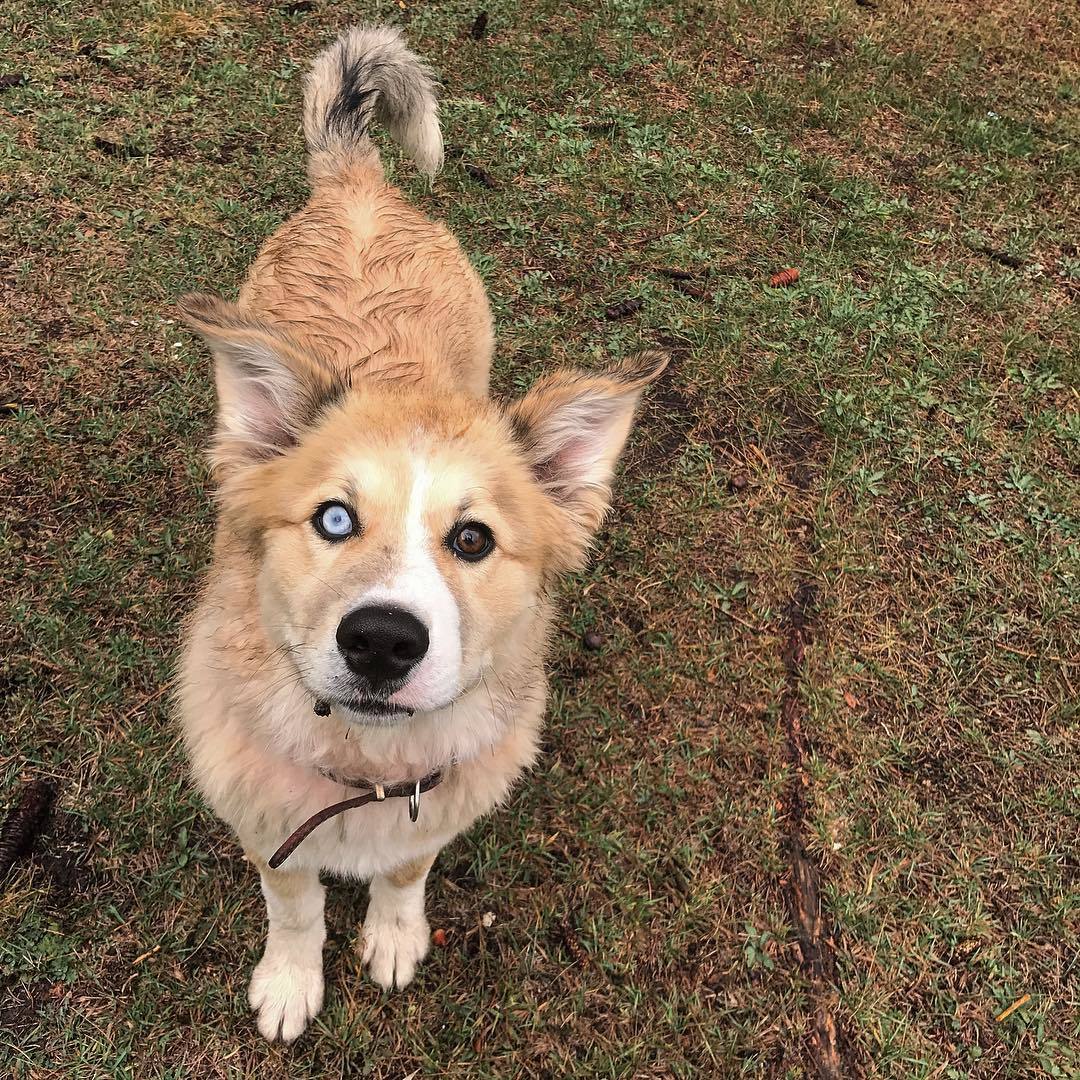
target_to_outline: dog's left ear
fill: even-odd
[[[590,542],[609,508],[613,472],[631,427],[636,407],[645,387],[659,377],[667,365],[667,356],[648,352],[611,369],[595,373],[578,370],[564,370],[545,377],[508,410],[514,436],[536,478],[554,504],[563,512],[572,532],[565,547],[567,568],[580,566]]]

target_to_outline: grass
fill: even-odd
[[[823,1014],[832,1018],[840,1074],[894,1077],[1069,1077],[1079,1074],[1078,936],[1080,409],[1077,393],[1080,23],[1069,3],[643,3],[490,3],[487,35],[469,37],[476,9],[452,1],[316,7],[145,0],[90,8],[17,0],[0,23],[0,72],[27,76],[2,92],[4,363],[3,681],[8,704],[0,740],[0,788],[9,804],[25,778],[52,775],[64,785],[52,824],[0,893],[0,1060],[14,1077],[345,1076],[829,1076],[819,1048]],[[566,585],[546,757],[504,812],[480,824],[439,858],[428,911],[447,936],[407,993],[384,997],[362,979],[353,945],[364,889],[340,884],[330,893],[327,1008],[295,1048],[265,1047],[248,1016],[243,993],[264,929],[256,882],[229,835],[191,792],[165,694],[180,625],[208,556],[212,505],[200,453],[213,410],[207,358],[173,322],[171,303],[188,289],[232,290],[261,241],[305,196],[298,118],[299,74],[317,47],[345,22],[377,17],[400,22],[445,79],[444,130],[456,153],[430,191],[388,150],[394,179],[460,236],[488,283],[498,321],[497,389],[509,395],[556,362],[590,363],[658,344],[676,361],[642,416],[593,568]],[[802,863],[811,868],[823,919],[797,919]],[[802,270],[794,288],[769,289],[768,275],[790,265]],[[637,313],[609,322],[605,307],[640,298]],[[690,296],[656,268],[695,273]],[[599,653],[580,649],[587,628],[605,635]]]

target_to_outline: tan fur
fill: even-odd
[[[397,888],[402,888],[420,880],[428,873],[434,861],[434,856],[410,862],[386,875],[387,879]]]
[[[457,243],[444,227],[429,221],[385,183],[378,164],[363,164],[319,186],[308,205],[269,240],[251,268],[240,298],[240,306],[286,332],[304,349],[327,360],[337,370],[414,385],[427,382],[458,388],[478,398],[486,395],[493,343],[492,324],[482,285]]]
[[[374,977],[385,985],[405,985],[426,948],[422,882],[438,850],[501,800],[536,756],[546,693],[543,663],[551,617],[550,587],[555,574],[579,564],[607,507],[610,477],[642,389],[664,366],[655,355],[604,373],[557,372],[507,410],[487,398],[493,327],[483,288],[456,241],[387,186],[370,145],[352,155],[335,145],[321,154],[311,201],[264,244],[234,305],[207,295],[186,299],[182,311],[216,356],[220,419],[213,458],[221,508],[213,561],[203,596],[187,630],[179,704],[196,783],[210,804],[232,826],[261,874],[271,920],[266,952],[252,980],[251,999],[266,1037],[294,1038],[321,1004],[322,869],[375,880],[365,927],[365,958]],[[451,700],[396,723],[364,724],[336,705],[328,716],[315,716],[317,666],[334,658],[334,631],[355,596],[394,578],[416,555],[419,529],[427,573],[436,574],[459,627],[461,685]],[[410,823],[403,799],[371,804],[322,824],[292,855],[286,871],[270,871],[264,862],[290,832],[310,815],[352,793],[317,770],[379,782],[402,783],[444,769],[444,782],[423,797],[419,822]],[[354,509],[363,531],[342,544],[328,544],[310,525],[315,506],[338,499]],[[442,540],[461,520],[480,520],[495,534],[495,552],[471,564],[452,554]]]

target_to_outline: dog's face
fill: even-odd
[[[266,325],[251,321],[225,302],[196,296],[185,301],[184,313],[216,354],[219,415],[215,460],[221,483],[222,511],[258,559],[258,585],[265,632],[289,656],[314,701],[332,704],[355,722],[398,724],[414,713],[440,710],[477,686],[500,652],[534,616],[538,599],[555,573],[579,565],[608,505],[610,478],[642,390],[664,367],[656,355],[603,374],[565,372],[549,377],[508,409],[446,391],[374,382],[343,386],[340,377]]]
[[[527,469],[507,444],[503,422],[489,409],[467,401],[422,402],[400,394],[375,391],[349,393],[291,452],[259,470],[254,519],[259,535],[261,601],[268,633],[288,650],[312,695],[366,720],[397,721],[411,712],[443,708],[478,681],[517,618],[535,604],[548,560],[550,521]]]

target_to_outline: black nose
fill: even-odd
[[[338,646],[350,670],[364,678],[373,692],[394,680],[402,678],[427,653],[429,637],[426,627],[414,615],[405,611],[372,606],[356,609],[345,616],[340,623],[336,635]]]

